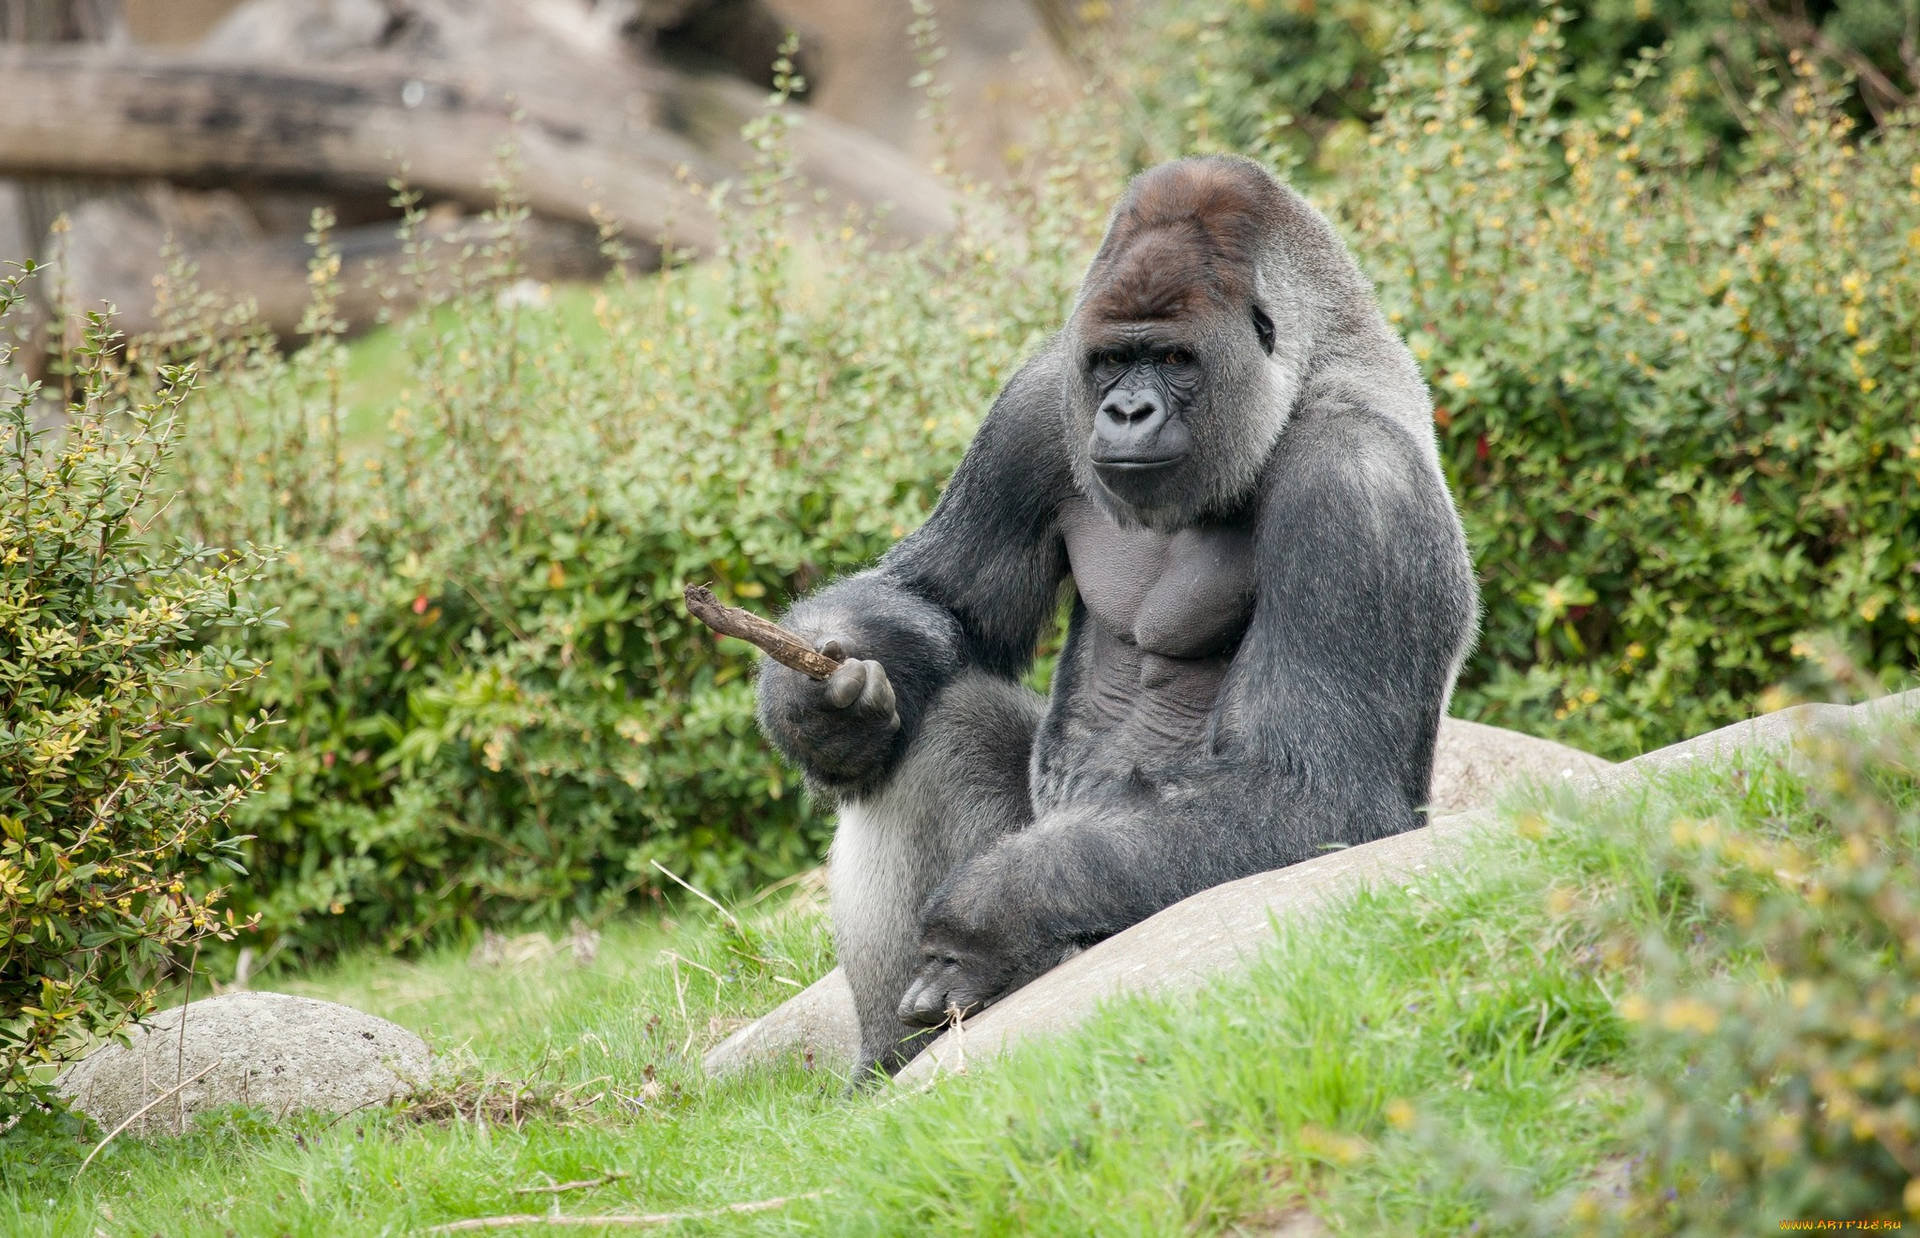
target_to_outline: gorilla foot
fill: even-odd
[[[1014,986],[1005,967],[993,967],[987,959],[945,956],[928,960],[906,990],[896,1013],[903,1022],[916,1027],[937,1027],[949,1024],[977,1013]]]

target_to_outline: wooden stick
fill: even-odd
[[[595,1216],[576,1216],[553,1213],[477,1217],[434,1226],[417,1232],[424,1234],[443,1234],[467,1231],[526,1226],[585,1227],[654,1227],[672,1225],[688,1220],[717,1218],[728,1215],[769,1211],[791,1203],[819,1198],[824,1192],[817,1191],[805,1194],[724,1205],[718,1207],[677,1212],[642,1214],[610,1214]]]
[[[750,642],[778,662],[817,680],[825,680],[842,662],[815,651],[810,643],[767,620],[746,610],[721,604],[708,586],[687,585],[683,594],[688,612],[717,633]]]

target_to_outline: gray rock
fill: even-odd
[[[1435,754],[1430,809],[1435,817],[1462,812],[1493,803],[1503,792],[1523,784],[1559,784],[1609,767],[1611,763],[1583,751],[1556,742],[1497,727],[1451,718],[1442,720]]]
[[[239,1103],[261,1108],[276,1118],[301,1110],[343,1113],[403,1095],[428,1074],[429,1052],[418,1036],[396,1025],[337,1003],[268,992],[241,992],[201,1000],[156,1015],[131,1029],[131,1044],[106,1044],[63,1073],[57,1082],[58,1091],[108,1132],[184,1080],[190,1080],[177,1096],[161,1100],[127,1128],[133,1134],[178,1133],[183,1120],[212,1108]]]
[[[1774,750],[1787,747],[1801,737],[1812,733],[1842,731],[1850,727],[1889,723],[1898,718],[1913,718],[1920,710],[1920,688],[1854,706],[1814,704],[1796,706],[1766,714],[1646,753],[1606,772],[1597,779],[1597,785],[1608,789],[1657,770],[1669,770],[1743,750]]]
[[[1405,884],[1434,865],[1448,863],[1449,841],[1493,821],[1491,813],[1460,810],[1484,806],[1517,784],[1570,782],[1592,791],[1611,790],[1654,773],[1741,747],[1785,746],[1808,726],[1880,720],[1920,710],[1920,690],[1855,707],[1801,706],[1741,723],[1614,765],[1565,745],[1456,719],[1444,720],[1436,760],[1432,826],[1207,890],[1082,953],[944,1037],[907,1067],[900,1078],[911,1081],[984,1058],[1024,1039],[1068,1029],[1084,1020],[1098,1002],[1119,992],[1192,990],[1261,949],[1270,939],[1274,916],[1307,915],[1381,879]],[[813,1048],[817,1061],[845,1071],[853,1064],[857,1037],[850,996],[837,971],[717,1047],[706,1058],[710,1074],[725,1075],[805,1046]]]
[[[789,1054],[799,1055],[811,1050],[818,1065],[843,1073],[852,1069],[858,1056],[859,1036],[851,992],[842,970],[837,968],[763,1017],[738,1030],[705,1054],[702,1064],[710,1077],[725,1077]]]
[[[1275,918],[1310,916],[1377,882],[1408,885],[1426,870],[1452,862],[1449,854],[1466,831],[1492,823],[1491,813],[1447,816],[1424,828],[1317,857],[1286,868],[1258,874],[1203,891],[1084,951],[940,1038],[901,1072],[898,1080],[909,1084],[942,1072],[956,1072],[1029,1039],[1050,1035],[1078,1026],[1103,1002],[1117,995],[1138,992],[1173,993],[1189,991],[1251,959],[1272,942]]]
[[[1498,820],[1490,811],[1440,817],[1428,827],[1315,858],[1291,867],[1249,877],[1199,893],[1078,955],[936,1041],[900,1073],[899,1081],[913,1083],[994,1055],[1017,1043],[1077,1027],[1107,998],[1130,991],[1173,993],[1191,991],[1261,950],[1272,938],[1272,925],[1278,917],[1310,917],[1371,884],[1409,885],[1424,871],[1453,863],[1461,838]],[[1920,690],[1856,707],[1801,706],[1734,725],[1580,777],[1589,792],[1603,792],[1698,759],[1732,751],[1784,748],[1809,729],[1884,722],[1920,710]]]

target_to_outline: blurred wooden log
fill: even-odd
[[[48,227],[61,214],[89,198],[104,195],[123,197],[130,192],[126,187],[53,178],[31,178],[15,181],[0,180],[0,265],[41,258]],[[126,31],[119,0],[0,0],[0,44],[33,45],[85,43],[118,44],[125,41]],[[45,347],[51,314],[47,281],[44,277],[29,284],[27,302],[15,308],[7,324],[8,342],[17,346],[8,363],[0,368],[0,389],[44,376],[46,365]],[[5,108],[6,86],[0,78],[0,108]]]
[[[191,193],[155,185],[137,200],[101,199],[76,207],[55,249],[76,312],[114,303],[117,328],[130,337],[158,331],[163,325],[156,311],[156,283],[166,272],[165,243],[169,237],[195,269],[195,285],[222,304],[252,303],[254,320],[284,339],[295,337],[312,295],[308,266],[313,251],[300,232],[271,233],[261,229],[238,196],[227,192]],[[398,312],[451,289],[457,276],[449,261],[430,262],[418,287],[401,275],[406,255],[392,222],[382,222],[337,229],[329,240],[342,259],[335,310],[342,320],[360,329],[371,325],[384,307]],[[606,269],[593,227],[535,217],[516,230],[517,268],[522,278],[538,282],[596,276]],[[430,212],[419,237],[438,254],[450,256],[491,239],[491,225],[448,208]]]
[[[596,89],[562,98],[501,84],[462,66],[361,57],[307,66],[248,66],[198,55],[60,48],[0,48],[6,107],[0,109],[0,175],[153,176],[186,183],[271,182],[358,193],[381,186],[399,170],[413,186],[472,205],[489,206],[496,196],[497,154],[513,146],[518,188],[537,213],[588,223],[595,207],[638,238],[706,249],[718,239],[717,220],[676,178],[681,168],[707,184],[739,171],[739,161],[718,157],[682,135],[697,112],[703,132],[737,128],[757,112],[761,92],[736,80],[692,76],[658,66],[630,66],[634,89],[610,98]],[[950,219],[946,192],[896,150],[823,117],[803,115],[793,139],[801,174],[843,200],[870,207],[890,202],[889,227],[912,238],[945,231]]]

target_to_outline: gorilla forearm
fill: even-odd
[[[1104,807],[1068,809],[1040,821],[962,867],[931,897],[923,914],[923,953],[951,964],[928,969],[903,1003],[902,1018],[921,1023],[941,1021],[951,1006],[970,1011],[1042,974],[1075,950],[1093,945],[1198,892],[1235,879],[1308,860],[1342,838],[1356,818],[1367,818],[1369,834],[1394,834],[1417,824],[1417,814],[1397,797],[1368,795],[1363,802],[1337,802],[1265,779],[1249,786],[1243,770],[1237,779],[1171,802],[1154,796]]]
[[[952,612],[903,586],[878,569],[842,580],[792,606],[782,620],[783,626],[820,646],[833,642],[844,657],[875,661],[885,668],[898,721],[890,727],[884,717],[860,718],[858,710],[834,710],[823,700],[825,688],[801,674],[768,660],[760,677],[759,714],[764,733],[823,791],[840,794],[864,792],[884,781],[918,732],[926,707],[967,661],[964,634]]]
[[[860,710],[826,708],[821,686],[783,667],[768,662],[760,679],[760,721],[777,748],[803,769],[817,788],[837,796],[869,794],[884,785],[915,738],[928,705],[966,667],[1013,679],[1031,662],[1040,633],[1053,614],[1057,589],[1067,570],[1054,512],[1071,485],[1057,439],[1030,416],[1057,378],[1054,360],[1045,352],[1014,378],[986,420],[928,523],[894,547],[875,568],[837,582],[792,606],[783,625],[818,642],[838,638],[844,656],[878,663],[891,686],[898,713],[898,727],[888,728],[884,717],[862,719]]]

